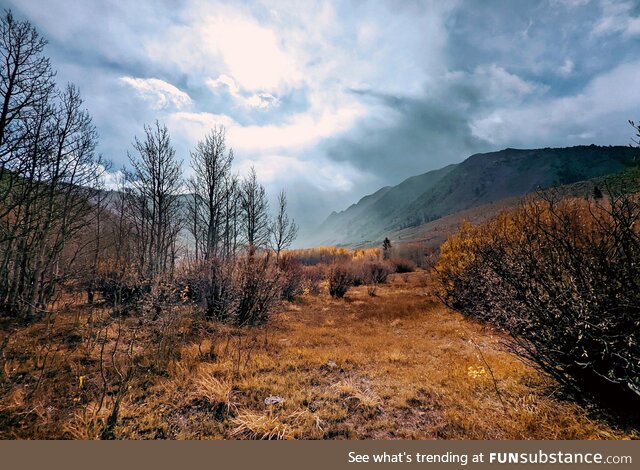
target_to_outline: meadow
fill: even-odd
[[[243,169],[252,153],[236,158],[225,125],[213,123],[184,149],[179,124],[170,120],[171,132],[158,108],[133,138],[120,171],[102,156],[98,130],[76,85],[57,82],[57,73],[46,52],[47,41],[30,22],[5,9],[0,19],[0,100],[3,104],[0,116],[0,439],[619,439],[640,437],[640,184],[635,148],[580,146],[563,149],[515,150],[475,154],[460,164],[407,179],[396,187],[386,187],[328,218],[329,241],[298,241],[299,227],[289,210],[286,189],[270,195],[254,166]],[[293,250],[297,246],[340,243],[350,244]],[[640,126],[630,120],[639,146]],[[166,90],[178,89],[153,77]],[[146,81],[122,76],[128,84]]]
[[[325,280],[318,294],[306,293],[294,302],[284,302],[265,326],[244,328],[198,321],[190,305],[177,305],[153,328],[137,329],[138,317],[113,318],[107,307],[85,305],[70,296],[50,317],[10,334],[3,327],[2,348],[3,387],[0,402],[0,434],[1,438],[234,439],[603,439],[639,438],[638,431],[607,418],[601,410],[569,400],[559,385],[512,354],[505,347],[506,335],[445,308],[434,296],[430,272],[420,269],[410,273],[394,274],[371,295],[367,285],[352,287],[342,299],[329,297]],[[164,331],[163,339],[153,334]]]

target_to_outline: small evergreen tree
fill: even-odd
[[[383,251],[383,258],[387,260],[390,256],[391,246],[392,248],[391,242],[386,236],[385,238],[382,245]]]
[[[597,200],[602,199],[603,195],[602,191],[601,190],[598,186],[595,186],[593,190],[593,198]]]

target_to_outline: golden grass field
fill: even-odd
[[[267,439],[271,438],[332,439],[606,439],[639,438],[637,431],[614,428],[592,411],[564,399],[555,384],[505,350],[502,335],[445,308],[430,295],[428,273],[422,271],[392,275],[388,283],[378,287],[375,296],[370,296],[366,285],[351,289],[344,300],[331,299],[325,292],[283,305],[267,327],[240,330],[219,326],[213,334],[183,336],[178,357],[170,360],[162,374],[141,371],[134,378],[122,402],[114,437],[124,439]],[[109,395],[99,410],[95,392],[101,387],[96,358],[98,347],[89,351],[67,340],[48,350],[49,365],[41,370],[42,387],[30,395],[46,353],[38,348],[38,335],[47,325],[38,323],[12,337],[5,350],[5,373],[12,378],[12,388],[3,390],[0,400],[0,436],[4,438],[96,438],[110,411]],[[86,307],[72,306],[57,315],[49,327],[63,335],[85,323]],[[266,397],[281,397],[284,402],[266,405]],[[19,373],[33,380],[19,381]]]

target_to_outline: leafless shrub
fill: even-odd
[[[241,325],[257,325],[265,322],[273,308],[285,294],[285,288],[289,290],[286,295],[292,295],[299,290],[295,283],[300,283],[297,274],[279,269],[272,255],[251,250],[246,254],[230,260],[215,259],[196,263],[179,276],[178,283],[183,286],[181,291],[185,301],[199,305],[203,308],[205,318],[209,320],[225,321]]]
[[[141,302],[142,306],[141,323],[149,337],[150,341],[148,354],[151,364],[155,371],[163,374],[170,362],[180,358],[181,344],[180,326],[184,311],[176,306],[176,287],[170,283],[163,283],[157,282]]]
[[[149,292],[149,284],[139,279],[135,276],[124,275],[120,273],[112,271],[100,272],[95,282],[96,290],[100,293],[103,300],[112,306],[129,306],[139,301],[145,294]]]
[[[292,301],[301,296],[304,292],[304,273],[302,265],[298,261],[291,257],[285,255],[280,257],[277,263],[282,276],[282,298],[289,301]]]
[[[348,269],[350,273],[351,285],[355,287],[367,284],[369,276],[366,264],[361,260],[356,261],[352,261],[348,263],[345,263],[346,269]]]
[[[351,273],[352,286],[358,286],[370,284],[380,284],[386,282],[388,275],[394,272],[391,265],[386,261],[382,261],[377,258],[371,257],[363,257],[365,258],[354,259],[348,262],[342,263]]]
[[[512,213],[504,214],[481,226],[465,226],[444,244],[435,272],[440,284],[441,296],[448,305],[466,314],[497,325],[512,334],[514,351],[581,395],[596,397],[606,403],[625,402],[624,397],[640,398],[640,339],[638,325],[640,318],[640,198],[637,192],[639,180],[636,174],[608,182],[602,199],[561,199],[554,191],[544,194]]]
[[[335,298],[343,298],[349,289],[353,284],[353,279],[351,270],[345,264],[335,264],[330,267],[328,277],[330,295]]]
[[[388,276],[393,272],[392,267],[388,264],[390,263],[374,261],[366,264],[366,274],[367,284],[371,284],[375,285],[382,284],[386,283]]]
[[[234,285],[237,290],[237,301],[233,314],[233,322],[240,326],[261,324],[267,321],[272,310],[280,298],[281,294],[281,277],[269,254],[261,255],[250,252],[239,261],[238,272]]]
[[[116,315],[115,321],[101,321],[96,332],[99,348],[98,372],[100,385],[88,393],[93,396],[89,401],[89,405],[83,414],[84,418],[82,422],[89,425],[87,429],[97,436],[99,431],[100,439],[112,439],[116,437],[115,431],[119,418],[121,404],[129,392],[130,386],[140,375],[142,371],[141,363],[147,352],[148,342],[141,342],[141,337],[145,326],[143,321],[132,321]],[[87,413],[89,407],[92,413]]]
[[[321,266],[303,266],[302,271],[303,279],[302,283],[303,287],[303,291],[308,293],[312,295],[317,295],[320,293],[321,289],[320,283],[326,278],[326,270]]]
[[[236,266],[232,260],[227,260],[211,259],[203,262],[204,276],[196,277],[195,282],[200,284],[200,291],[205,308],[205,317],[210,320],[227,320],[231,318],[237,294],[235,291],[234,278]]]
[[[407,273],[415,271],[417,265],[412,261],[408,259],[401,257],[395,256],[388,261],[394,266],[395,273]]]

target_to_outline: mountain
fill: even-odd
[[[396,186],[390,187],[384,187],[372,194],[364,197],[344,211],[338,213],[334,212],[323,222],[315,238],[320,244],[329,245],[366,241],[371,234],[377,234],[383,232],[388,220],[392,219],[395,212],[404,209],[408,203],[415,200],[454,169],[456,165],[450,165],[446,167],[409,178]]]
[[[637,148],[621,146],[599,146],[591,145],[562,148],[524,149],[509,148],[495,152],[472,155],[462,162],[409,178],[396,186],[383,188],[365,197],[342,212],[331,214],[317,229],[313,242],[317,245],[362,245],[380,240],[386,236],[426,224],[449,215],[531,193],[537,189],[570,184],[622,171],[640,164],[640,153]]]

